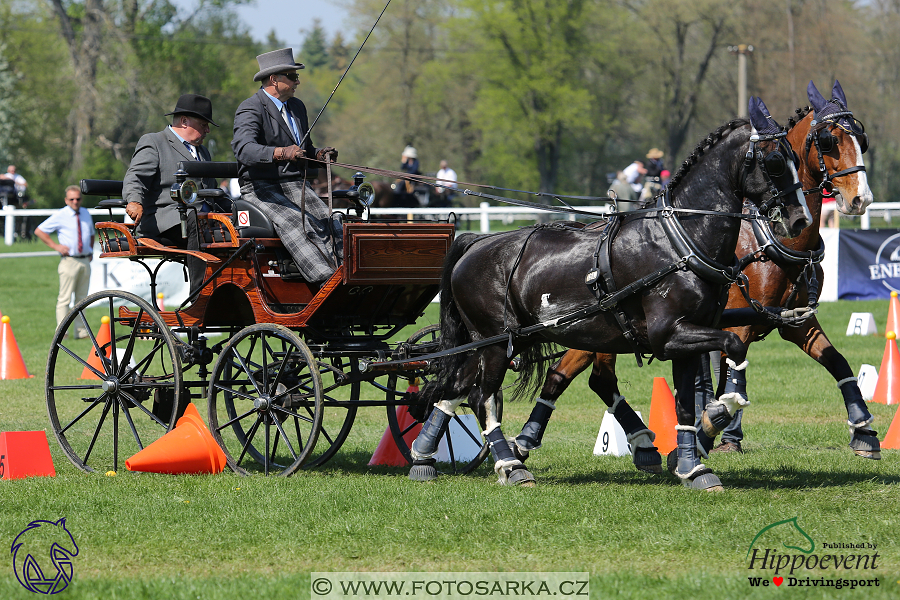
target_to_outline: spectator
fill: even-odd
[[[640,194],[643,188],[642,179],[647,173],[644,162],[640,160],[635,160],[635,161],[623,169],[627,181],[634,190],[636,194]]]
[[[638,199],[638,195],[627,180],[627,175],[621,170],[616,172],[616,180],[614,181],[609,189],[615,193],[619,202],[634,202]],[[618,209],[621,210],[622,206]]]
[[[458,189],[457,184],[458,179],[457,174],[452,168],[449,168],[447,160],[441,160],[440,164],[440,168],[436,175],[436,183],[439,187],[435,188],[440,203],[445,206],[450,206],[453,197]]]
[[[27,181],[22,175],[17,173],[17,169],[15,165],[9,165],[7,169],[7,173],[0,175],[0,178],[13,181],[17,192],[20,197],[24,195],[27,189]]]
[[[65,202],[67,206],[56,212],[38,226],[35,230],[35,235],[61,256],[58,269],[60,285],[56,308],[56,318],[58,326],[68,312],[73,292],[76,303],[87,296],[89,286],[91,269],[90,264],[93,255],[94,229],[92,218],[87,210],[81,206],[82,197],[79,186],[71,185],[66,188]],[[78,323],[75,337],[79,339],[87,337],[87,333],[82,324]],[[53,241],[49,235],[58,233],[58,243]]]

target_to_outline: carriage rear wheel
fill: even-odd
[[[466,474],[477,468],[485,459],[489,452],[488,446],[481,434],[481,429],[475,416],[467,404],[462,403],[451,421],[448,431],[440,440],[436,457],[440,469],[452,474]],[[393,374],[388,377],[386,388],[387,417],[390,430],[399,450],[406,460],[412,465],[410,447],[422,425],[408,415],[403,416],[405,408],[398,409],[394,404],[401,401],[402,394],[417,386],[421,389],[431,376],[426,372],[409,375],[405,374]],[[437,352],[440,329],[440,325],[431,325],[420,330],[411,336],[407,342],[411,347],[411,351],[419,354]],[[498,407],[502,410],[502,401]]]
[[[291,330],[275,324],[259,324],[242,329],[225,345],[214,366],[208,394],[209,425],[213,435],[225,454],[229,466],[242,476],[257,472],[287,476],[292,474],[310,458],[320,432],[323,414],[323,386],[318,363],[305,343]]]
[[[56,437],[69,460],[79,468],[88,472],[118,470],[124,459],[136,453],[169,431],[184,409],[182,371],[176,340],[155,309],[140,297],[126,292],[104,291],[87,297],[77,304],[60,324],[55,334],[48,357],[45,394],[50,423]],[[118,307],[123,305],[135,313],[125,318],[117,317]]]
[[[301,466],[305,469],[311,469],[323,465],[335,455],[345,441],[349,434],[357,414],[361,385],[358,381],[348,384],[344,382],[344,373],[358,368],[356,360],[344,357],[334,357],[327,363],[319,363],[319,370],[325,386],[323,396],[323,418],[317,445],[309,460]]]

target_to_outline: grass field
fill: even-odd
[[[827,372],[775,334],[750,348],[749,391],[753,404],[745,413],[745,455],[714,455],[707,461],[727,487],[719,495],[689,491],[671,476],[652,476],[636,472],[628,458],[594,457],[592,451],[604,409],[581,378],[563,396],[541,448],[528,462],[540,485],[531,489],[501,488],[487,464],[470,477],[446,477],[425,485],[407,480],[407,469],[366,466],[386,426],[383,408],[362,408],[350,437],[337,457],[322,468],[289,478],[239,477],[229,472],[213,476],[166,476],[121,472],[115,477],[81,473],[69,463],[48,431],[57,477],[0,482],[0,546],[7,548],[30,521],[64,518],[80,550],[74,562],[74,579],[61,598],[309,598],[311,571],[556,571],[589,572],[591,598],[770,598],[782,594],[800,598],[829,598],[862,593],[868,598],[896,598],[900,593],[900,451],[886,450],[880,463],[855,457],[847,447],[849,439],[841,396]],[[51,257],[0,259],[0,312],[8,316],[32,379],[0,382],[0,430],[48,430],[43,378],[54,322],[57,260]],[[774,570],[748,569],[748,549],[765,526],[794,517],[815,544],[818,555],[856,552],[823,548],[823,544],[876,544],[878,557],[875,569],[799,569],[793,576],[814,579],[878,579],[879,586],[858,590],[812,587],[751,587],[747,577],[773,578]],[[850,312],[872,312],[883,328],[888,301],[825,303],[820,309],[820,321],[856,371],[863,362],[879,366],[885,346],[884,337],[844,337]],[[653,376],[671,377],[669,363],[654,363],[638,371],[631,356],[619,358],[623,393],[647,417]],[[33,597],[17,582],[9,554],[0,572],[0,599]],[[517,433],[531,408],[530,403],[506,405],[504,422],[507,435]],[[872,405],[876,428],[882,436],[894,416],[896,406]],[[759,540],[781,553],[792,552],[771,532]],[[431,309],[419,326],[436,321]]]

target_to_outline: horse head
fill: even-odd
[[[798,236],[813,220],[803,195],[797,169],[800,160],[786,140],[787,131],[774,120],[761,98],[751,97],[749,101],[749,113],[751,128],[748,148],[743,165],[741,194],[759,208],[761,213],[772,220],[773,231],[782,237],[791,238]]]
[[[79,550],[71,534],[66,527],[65,518],[61,518],[56,522],[41,520],[31,522],[13,541],[11,548],[16,576],[20,583],[30,591],[42,593],[56,593],[65,588],[72,579],[73,571],[72,558],[78,555]],[[50,568],[50,564],[56,567],[56,572]]]
[[[868,137],[861,122],[854,118],[847,105],[846,98],[839,82],[835,80],[831,99],[826,101],[811,80],[806,92],[814,111],[804,143],[804,162],[813,173],[817,173],[815,180],[824,197],[833,196],[838,210],[847,215],[862,215],[874,198],[867,181],[863,156],[868,148]]]

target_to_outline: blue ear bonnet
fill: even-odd
[[[752,126],[754,127],[761,138],[783,134],[784,130],[771,116],[767,108],[761,99],[757,97],[750,97],[748,105],[748,112]]]

